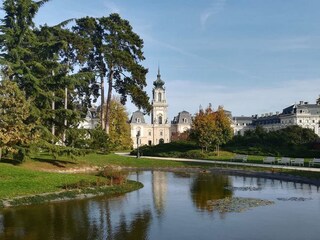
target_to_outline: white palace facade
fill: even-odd
[[[191,114],[185,111],[179,113],[177,117],[170,123],[168,119],[168,105],[166,97],[166,90],[164,86],[164,82],[161,78],[160,72],[158,69],[158,74],[156,79],[153,84],[152,99],[151,122],[147,123],[145,120],[144,115],[141,111],[137,111],[133,113],[129,122],[131,129],[131,136],[134,148],[136,148],[138,142],[139,146],[144,145],[156,145],[162,143],[167,143],[171,142],[171,137],[173,133],[183,132],[191,128]]]
[[[320,136],[320,103],[310,104],[307,102],[300,101],[299,103],[290,106],[284,109],[281,113],[277,112],[276,114],[270,113],[263,114],[259,116],[257,115],[250,117],[233,117],[234,133],[237,134],[243,134],[245,131],[253,129],[257,126],[261,126],[268,131],[273,131],[288,127],[288,126],[297,125],[303,128],[307,128],[312,130],[316,135]]]

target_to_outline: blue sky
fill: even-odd
[[[67,19],[88,16],[98,17],[108,15],[113,12],[117,12],[124,18],[129,20],[135,32],[139,34],[144,40],[145,45],[144,50],[146,61],[142,64],[150,70],[147,76],[148,85],[147,90],[151,97],[152,82],[156,79],[158,63],[160,66],[162,78],[166,83],[170,120],[180,111],[186,110],[194,114],[200,105],[207,106],[210,102],[215,108],[219,105],[223,105],[225,109],[232,111],[233,115],[252,115],[280,111],[289,105],[302,100],[314,103],[320,92],[320,0],[169,0],[154,1],[148,0],[121,0],[116,1],[100,0],[52,0],[41,9],[36,19],[37,24],[55,24]],[[129,113],[135,111],[134,105],[128,104]]]

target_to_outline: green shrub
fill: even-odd
[[[204,152],[203,152],[200,150],[191,150],[184,153],[182,153],[181,152],[180,157],[184,158],[199,159],[204,159],[208,158],[208,155]]]

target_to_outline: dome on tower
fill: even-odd
[[[158,67],[158,71],[157,80],[154,81],[153,84],[155,87],[156,88],[163,88],[161,89],[165,88],[163,87],[165,83],[162,79],[161,81],[160,69]]]

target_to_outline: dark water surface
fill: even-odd
[[[132,173],[129,178],[140,181],[146,186],[138,191],[114,198],[99,197],[91,199],[46,204],[8,209],[0,211],[0,239],[22,239],[27,240],[44,239],[81,239],[136,240],[148,239],[153,240],[176,240],[227,239],[248,240],[252,239],[293,240],[297,239],[320,240],[320,192],[316,187],[304,184],[297,184],[275,180],[204,174],[171,173],[154,171],[155,172],[146,172]],[[243,197],[256,198],[275,201],[273,205],[256,207],[243,212],[221,212],[207,208],[207,200],[223,199],[227,197]]]

